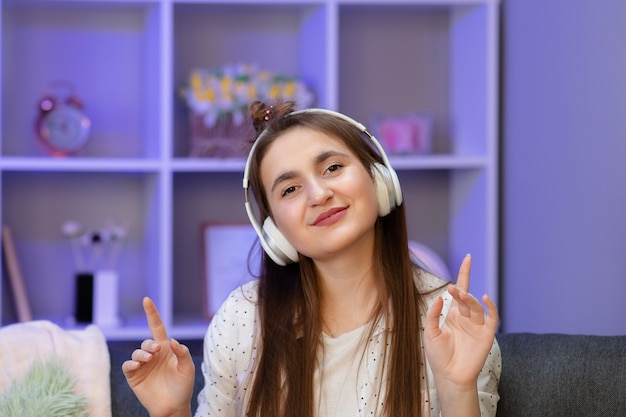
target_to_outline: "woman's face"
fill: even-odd
[[[343,142],[325,134],[308,128],[296,127],[279,136],[269,147],[261,163],[260,174],[275,224],[286,238],[300,253],[317,261],[329,260],[337,256],[371,256],[374,243],[374,225],[378,216],[378,208],[373,180],[371,174]]]

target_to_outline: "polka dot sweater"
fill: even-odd
[[[258,330],[257,315],[257,281],[252,281],[234,290],[224,302],[214,317],[205,335],[202,369],[206,384],[198,396],[198,408],[194,417],[235,417],[244,416],[251,382],[250,376],[253,371],[259,350],[255,337]],[[337,340],[323,340],[326,356],[320,363],[327,364],[325,368],[316,373],[316,386],[324,387],[316,392],[318,403],[323,405],[317,414],[321,417],[335,417],[378,416],[385,393],[384,387],[379,391],[382,370],[383,350],[386,343],[385,320],[380,320],[376,325],[370,339],[363,343],[359,342],[367,326],[341,336],[347,338],[345,346],[365,346],[365,356],[345,349],[334,350],[332,344]],[[494,417],[499,396],[497,391],[501,370],[500,348],[495,340],[477,381],[481,415]],[[440,415],[437,392],[434,388],[434,375],[426,362],[426,376],[421,379],[428,379],[431,384],[423,383],[423,415],[436,417]],[[452,302],[451,298],[445,289],[440,289],[427,296],[426,303],[429,307],[437,297],[443,294],[444,304],[441,320],[442,325]],[[440,287],[442,282],[433,275],[424,273],[416,284],[419,290],[423,292]],[[344,361],[332,361],[331,353],[348,355],[359,362],[354,366],[346,366]],[[328,396],[343,390],[348,394],[341,398],[346,401],[339,404]],[[355,390],[345,390],[346,381],[350,381]]]

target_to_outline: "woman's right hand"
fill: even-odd
[[[156,307],[150,298],[144,297],[143,304],[148,323],[153,338],[142,341],[141,348],[134,351],[130,360],[125,361],[122,365],[122,369],[129,385],[141,403],[148,411],[151,417],[190,417],[195,371],[195,367],[188,348],[175,340],[168,338],[166,330]]]

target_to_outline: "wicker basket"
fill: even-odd
[[[246,155],[250,143],[252,128],[250,117],[244,117],[244,122],[240,125],[235,125],[232,121],[231,116],[220,117],[214,126],[208,127],[204,121],[204,116],[190,112],[189,117],[190,147],[189,155],[192,157],[207,157],[220,158],[243,157]]]

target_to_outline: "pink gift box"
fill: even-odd
[[[393,154],[425,154],[430,152],[431,148],[431,119],[428,115],[414,114],[401,115],[375,118],[374,125],[374,131],[377,138],[388,153]]]

